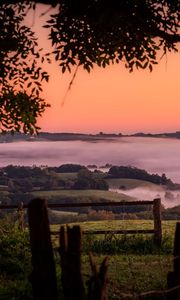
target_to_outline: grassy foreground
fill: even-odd
[[[109,300],[130,299],[137,299],[140,294],[148,292],[154,290],[166,290],[167,286],[167,273],[171,270],[172,266],[172,257],[169,255],[128,255],[114,255],[108,256],[108,272],[109,284],[108,288],[109,292]],[[87,280],[91,271],[89,265],[89,260],[88,256],[82,256],[82,266],[84,278]],[[99,266],[105,256],[99,255],[95,257],[96,261]],[[156,298],[146,298],[149,299],[158,299]]]
[[[103,229],[101,230],[115,230],[120,229],[124,230],[129,229],[153,229],[153,220],[106,220],[104,221],[93,221],[83,222],[79,223],[69,224],[69,226],[77,225],[77,224],[81,226],[82,230],[90,231]],[[176,221],[172,220],[174,221],[162,221],[162,223],[163,235],[174,236]],[[51,225],[52,230],[57,230],[59,227],[59,225]]]
[[[162,290],[166,289],[166,284],[167,274],[172,268],[172,251],[174,232],[176,221],[163,221],[163,245],[161,249],[154,247],[151,236],[144,235],[130,236],[123,235],[114,237],[113,235],[103,236],[84,235],[83,239],[82,266],[82,271],[85,284],[90,277],[91,273],[88,252],[92,251],[98,265],[100,264],[104,256],[108,254],[109,300],[128,299],[136,299],[137,295],[152,290]],[[31,258],[29,246],[29,241],[28,230],[24,233],[19,232],[17,227],[8,220],[6,220],[6,224],[1,223],[0,228],[5,229],[0,238],[0,267],[1,271],[0,280],[0,299],[7,300],[32,300],[31,286],[28,281],[29,274],[31,273]],[[117,221],[108,221],[84,222],[80,224],[83,230],[106,229],[141,229],[152,228],[152,221],[131,220]],[[55,240],[54,245],[55,257],[57,268],[57,274],[59,285],[59,291],[60,295],[59,299],[62,299],[60,279],[61,275],[60,262],[59,256],[57,252],[57,245]],[[60,227],[52,225],[52,230],[56,230]]]
[[[137,299],[138,295],[153,290],[165,290],[167,287],[167,273],[172,270],[173,261],[172,260],[173,256],[172,255],[173,243],[176,221],[163,221],[163,241],[162,246],[160,249],[154,246],[152,235],[125,235],[115,236],[111,234],[103,236],[93,235],[84,235],[83,240],[82,270],[85,281],[89,279],[91,273],[89,261],[88,252],[91,251],[96,259],[97,265],[99,265],[107,254],[108,258],[109,295],[109,300],[128,299]],[[80,224],[82,229],[90,232],[96,229],[110,229],[114,230],[119,229],[148,229],[153,228],[153,222],[146,220],[137,220],[111,221],[84,222]],[[51,230],[56,230],[60,226],[53,225]],[[146,298],[149,299],[158,299],[156,298]]]

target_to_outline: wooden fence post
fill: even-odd
[[[33,300],[57,300],[57,286],[56,279],[55,266],[53,256],[53,251],[51,242],[49,225],[47,208],[47,204],[46,200],[37,198],[31,201],[28,207],[28,214],[30,234],[30,240],[32,256],[32,264],[33,270],[30,279],[32,283],[33,291]]]
[[[176,288],[174,287],[179,286],[179,288],[173,290],[168,293],[167,298],[169,300],[180,300],[180,223],[179,221],[176,225],[175,237],[174,242],[174,254],[173,252],[174,258],[174,262],[173,266],[174,268],[173,272],[170,272],[169,271],[167,280],[168,288],[169,289]]]
[[[67,231],[62,225],[60,231],[60,254],[61,258],[62,280],[64,295],[65,300],[69,300],[76,299],[81,300],[85,299],[85,294],[82,276],[81,271],[81,244],[82,234],[80,226],[67,227]]]
[[[162,233],[161,216],[161,199],[159,198],[155,199],[154,198],[153,205],[153,209],[154,225],[154,242],[157,246],[161,246],[162,240]]]
[[[90,255],[90,260],[92,272],[93,273],[88,282],[88,294],[86,298],[85,293],[81,271],[81,254],[82,234],[80,226],[67,227],[67,231],[64,226],[61,226],[60,231],[60,252],[61,260],[62,278],[62,282],[65,300],[71,300],[75,299],[82,300],[86,299],[91,300],[107,300],[107,257],[105,257],[99,269],[99,271],[95,263],[94,259],[92,255]]]

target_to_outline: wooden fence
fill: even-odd
[[[146,200],[144,201],[132,201],[126,202],[128,201],[114,202],[104,202],[100,203],[94,202],[90,204],[88,203],[76,203],[62,204],[64,203],[52,205],[53,208],[76,207],[86,207],[90,206],[93,207],[97,207],[101,206],[106,207],[110,206],[113,207],[127,206],[144,205],[152,205],[153,209],[153,213],[154,227],[153,229],[143,229],[117,230],[105,230],[83,231],[83,234],[106,234],[113,233],[113,235],[118,234],[154,234],[154,243],[159,246],[161,245],[162,237],[161,213],[161,200],[162,199],[158,198],[151,201]],[[55,232],[51,232],[51,234],[56,235],[60,233],[58,232],[53,231]],[[52,207],[50,206],[48,205],[48,207]]]
[[[81,245],[82,233],[79,225],[72,228],[61,226],[59,234],[60,243],[59,252],[61,259],[61,267],[62,273],[61,278],[64,296],[63,299],[68,300],[76,299],[81,300],[107,300],[108,298],[107,288],[108,284],[107,275],[108,261],[107,257],[105,257],[99,269],[99,271],[91,254],[90,257],[92,275],[88,283],[88,291],[86,296],[86,294],[81,271]],[[57,285],[54,259],[50,235],[50,230],[48,218],[47,202],[42,199],[35,199],[31,201],[28,209],[28,213],[32,259],[32,263],[33,269],[31,279],[33,290],[34,300],[58,300]],[[136,299],[142,300],[149,299],[157,299],[176,300],[180,300],[180,223],[177,222],[174,245],[173,272],[168,273],[167,283],[168,289],[164,291],[151,291],[137,295]],[[154,228],[155,241],[159,243],[162,236],[160,230],[157,235],[157,230],[156,226],[159,224],[161,229],[160,206],[160,199],[153,200]],[[134,299],[135,295],[133,293],[128,299]],[[87,206],[87,204],[83,204],[82,206]]]
[[[48,206],[46,200],[40,199],[33,199],[28,206],[28,215],[30,235],[30,239],[32,258],[32,272],[30,279],[33,289],[33,300],[58,300],[57,282],[51,237],[48,215],[48,207],[67,207],[67,204],[53,205]],[[60,242],[59,252],[61,259],[61,267],[62,273],[61,278],[64,296],[63,299],[68,300],[76,299],[81,300],[107,300],[107,277],[108,259],[105,257],[99,269],[97,267],[91,254],[90,257],[92,275],[88,283],[88,292],[85,291],[81,270],[81,245],[82,233],[79,225],[72,228],[61,226],[59,238]],[[180,223],[177,223],[175,237],[174,248],[173,271],[169,272],[167,280],[168,289],[164,291],[151,291],[137,295],[137,299],[150,299],[156,298],[170,300],[180,300]],[[153,204],[154,226],[154,238],[156,242],[160,243],[162,237],[161,226],[161,216],[160,211],[161,203],[159,198],[152,201],[142,201],[141,204]],[[114,203],[116,206],[121,205],[136,205],[141,203],[137,202]],[[83,203],[79,204],[72,204],[73,207],[79,207],[92,206],[92,203]],[[112,206],[112,203],[96,203],[93,206]],[[152,231],[143,231],[140,233],[152,233]],[[127,299],[134,299],[134,294]],[[16,208],[15,206],[9,206],[9,209]],[[127,233],[138,233],[132,230]],[[19,207],[20,211],[27,207]],[[160,225],[160,230],[156,227]],[[0,206],[0,208],[8,208]],[[120,231],[119,233],[126,233]]]
[[[154,243],[158,246],[160,246],[162,241],[162,236],[161,213],[161,200],[162,199],[158,198],[151,201],[147,200],[143,201],[135,201],[107,202],[93,202],[89,203],[85,202],[81,203],[57,203],[53,204],[53,203],[48,204],[48,208],[67,208],[90,207],[120,207],[142,205],[151,205],[153,208],[153,212],[154,228],[152,229],[142,229],[136,230],[132,229],[128,230],[101,230],[87,231],[83,231],[83,234],[107,234],[111,233],[116,234],[154,234]],[[0,205],[0,209],[17,209],[19,213],[20,219],[20,226],[23,227],[21,213],[22,210],[28,207],[28,205],[24,205],[20,204],[19,206],[15,205]],[[53,235],[57,235],[60,233],[58,232],[54,231],[50,233]]]
[[[56,273],[55,270],[55,264],[53,256],[53,250],[51,242],[48,216],[47,203],[44,199],[35,199],[30,202],[28,209],[28,215],[30,235],[30,239],[32,258],[32,266],[33,268],[31,276],[31,281],[33,289],[33,300],[57,300],[58,298]],[[92,277],[89,279],[87,298],[85,295],[85,289],[82,277],[81,268],[81,245],[82,233],[79,225],[72,228],[68,228],[65,230],[64,226],[61,226],[60,235],[60,243],[59,252],[61,259],[61,280],[63,288],[64,300],[71,300],[75,299],[80,300],[107,300],[107,294],[106,290],[107,286],[107,259],[105,258],[101,265],[99,272],[91,256]]]

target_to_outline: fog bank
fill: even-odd
[[[5,166],[10,164],[19,165],[41,165],[58,166],[64,163],[77,163],[85,165],[92,164],[99,166],[105,165],[107,163],[115,165],[129,165],[145,169],[150,172],[160,174],[164,173],[175,182],[180,182],[180,140],[174,139],[131,137],[124,137],[112,140],[92,142],[75,141],[41,142],[24,142],[2,143],[0,145],[0,166]]]
[[[173,207],[179,205],[180,205],[180,190],[173,191],[169,191],[161,190],[163,191],[153,189],[153,190],[147,187],[145,188],[137,188],[139,187],[132,189],[128,190],[114,189],[109,189],[112,191],[126,194],[126,195],[137,198],[137,200],[152,200],[156,198],[161,198],[162,203],[166,209],[167,208]]]

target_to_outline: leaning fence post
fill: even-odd
[[[32,284],[33,292],[33,300],[57,300],[57,290],[56,281],[55,266],[53,257],[53,253],[50,235],[49,223],[48,219],[47,204],[46,200],[42,199],[33,199],[30,203],[28,207],[28,214],[30,234],[30,240],[32,256],[32,268],[33,266],[32,274],[30,278]]]
[[[173,272],[169,272],[168,275],[167,282],[169,291],[167,297],[168,300],[180,300],[180,223],[179,221],[176,225],[175,237],[174,242],[174,249],[173,256],[174,254],[173,263]]]
[[[157,246],[161,246],[162,238],[162,233],[161,216],[161,199],[159,198],[155,199],[154,198],[153,205],[153,209],[154,225],[154,242]]]

